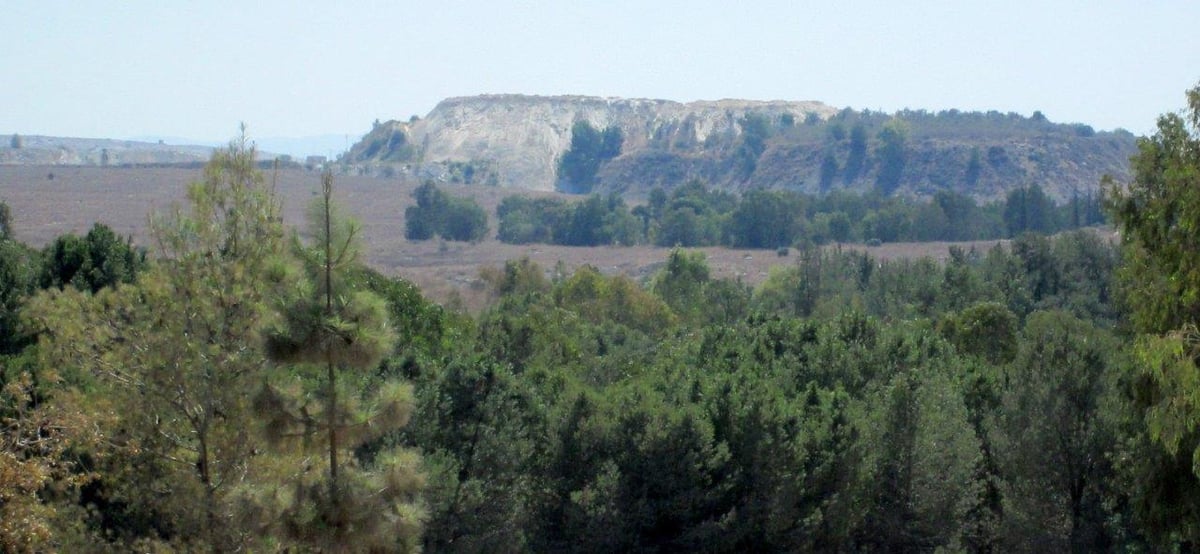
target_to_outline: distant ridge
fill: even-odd
[[[202,163],[209,160],[214,149],[225,146],[228,141],[200,141],[177,137],[139,137],[132,140],[65,137],[17,134],[21,148],[12,148],[12,133],[0,135],[0,165],[176,165]],[[260,160],[270,160],[286,155],[301,163],[309,154],[335,159],[344,152],[350,139],[348,135],[329,135],[297,138],[283,137],[250,138],[257,148]]]
[[[160,143],[124,140],[63,137],[36,135],[19,135],[20,148],[12,148],[12,134],[0,135],[0,164],[11,165],[129,165],[152,164],[185,164],[205,161],[211,157],[213,147],[196,145],[172,145]]]
[[[595,129],[617,128],[624,138],[619,155],[600,161],[590,190],[640,195],[658,185],[668,189],[696,179],[721,189],[777,188],[819,193],[838,189],[922,197],[949,189],[982,200],[997,200],[1013,189],[1037,183],[1056,200],[1097,192],[1102,176],[1128,177],[1128,158],[1136,151],[1136,137],[1125,131],[1097,132],[1085,124],[1055,124],[1037,112],[1029,118],[1015,113],[905,110],[894,114],[837,108],[816,101],[760,101],[732,99],[683,103],[666,100],[508,94],[491,94],[443,99],[425,118],[379,122],[349,150],[343,161],[358,165],[361,170],[403,174],[415,178],[548,190],[564,185],[557,165],[571,145],[572,126],[583,121]]]

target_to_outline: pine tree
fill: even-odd
[[[396,343],[385,302],[370,291],[356,290],[346,274],[357,262],[357,223],[339,218],[332,201],[333,179],[328,171],[322,176],[323,193],[311,212],[311,244],[305,245],[298,237],[293,243],[299,271],[282,265],[274,279],[281,289],[277,304],[278,320],[264,335],[268,357],[288,370],[263,386],[256,399],[257,411],[263,416],[267,437],[278,452],[276,470],[291,474],[285,486],[258,490],[256,509],[263,515],[264,526],[285,543],[332,550],[375,551],[408,551],[416,549],[424,513],[417,494],[424,483],[416,453],[402,450],[363,456],[364,446],[405,425],[412,410],[412,388],[399,380],[377,378],[374,371]]]
[[[88,401],[95,410],[118,414],[118,424],[103,430],[111,437],[111,463],[103,469],[109,506],[123,505],[154,522],[131,532],[217,551],[235,551],[255,539],[233,518],[232,501],[237,484],[245,480],[257,446],[248,432],[252,416],[248,404],[266,361],[257,346],[268,289],[265,272],[285,246],[278,202],[255,165],[255,151],[243,137],[212,156],[202,179],[188,187],[189,207],[176,206],[168,215],[151,219],[152,233],[161,256],[132,283],[91,293],[71,287],[46,291],[29,302],[28,317],[47,365],[71,370],[96,381]]]

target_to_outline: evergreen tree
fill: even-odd
[[[266,420],[265,431],[280,453],[279,464],[291,464],[292,482],[257,496],[263,510],[270,515],[263,520],[285,542],[325,549],[348,549],[366,551],[416,551],[423,513],[417,494],[423,482],[416,454],[402,449],[366,456],[349,454],[407,423],[412,407],[412,387],[394,378],[373,382],[371,373],[396,342],[385,303],[371,291],[353,289],[345,274],[358,262],[357,224],[337,217],[332,201],[333,177],[328,171],[322,177],[322,193],[310,216],[312,244],[305,245],[295,238],[293,250],[302,267],[300,276],[290,277],[282,266],[275,278],[282,290],[278,303],[279,319],[266,333],[267,356],[276,363],[300,365],[298,370],[264,385],[255,400],[257,410]],[[315,463],[309,455],[322,452],[327,464]],[[323,465],[327,472],[323,483],[314,469]],[[317,373],[305,374],[304,368],[319,369]]]
[[[884,196],[889,195],[900,185],[907,158],[907,146],[908,126],[902,120],[894,119],[887,123],[879,133],[880,147],[878,153],[880,160],[880,166],[876,181],[876,186]]]
[[[178,546],[230,551],[248,546],[256,537],[233,515],[237,485],[245,479],[256,445],[248,431],[252,426],[249,399],[265,362],[256,340],[268,289],[266,274],[270,261],[282,251],[282,229],[278,202],[254,163],[254,150],[243,138],[214,153],[201,180],[188,186],[189,210],[177,206],[168,215],[152,218],[152,233],[163,257],[144,272],[136,283],[104,288],[94,295],[71,287],[51,289],[32,300],[27,311],[31,329],[39,334],[39,344],[48,365],[75,370],[85,382],[95,378],[90,407],[117,415],[114,426],[102,430],[115,439],[107,443],[103,504],[118,512],[104,514],[109,526],[144,519],[150,522],[118,532],[133,540],[166,540]]]
[[[843,179],[845,184],[851,184],[858,179],[865,168],[867,151],[867,132],[865,126],[861,122],[856,124],[851,128],[849,151],[843,174]]]

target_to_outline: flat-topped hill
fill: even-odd
[[[1014,188],[1037,183],[1057,200],[1096,191],[1105,173],[1122,180],[1128,176],[1128,157],[1136,150],[1136,138],[1126,131],[1098,132],[1085,124],[1054,124],[1038,112],[1030,117],[1009,113],[902,111],[894,114],[836,108],[820,102],[728,100],[690,102],[575,96],[485,95],[444,99],[424,118],[376,123],[371,131],[350,149],[343,160],[362,166],[406,173],[417,178],[543,190],[561,189],[642,194],[654,185],[669,189],[694,179],[731,191],[765,187],[817,193],[838,188],[925,197],[939,190],[954,190],[981,200],[999,199]],[[559,170],[564,155],[572,150],[573,130],[581,123],[598,133],[608,130],[620,134],[619,151],[590,162],[586,183],[573,183]]]

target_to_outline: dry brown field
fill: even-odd
[[[548,245],[508,245],[495,240],[495,208],[502,198],[518,191],[493,187],[444,185],[449,194],[474,197],[491,216],[492,237],[475,244],[434,240],[414,242],[404,239],[404,210],[414,203],[411,194],[416,184],[392,179],[356,176],[337,176],[334,193],[346,210],[362,223],[367,263],[384,273],[413,281],[432,299],[443,302],[453,299],[469,309],[479,309],[487,299],[478,271],[483,267],[503,265],[506,260],[528,257],[550,271],[561,261],[568,272],[587,263],[608,274],[623,274],[638,280],[649,278],[662,265],[671,249],[658,247],[572,247]],[[201,169],[166,167],[139,168],[79,166],[0,166],[0,199],[12,209],[14,231],[19,240],[40,247],[64,232],[84,233],[97,221],[148,247],[147,223],[150,212],[168,210],[173,202],[182,201],[187,184],[202,177]],[[794,264],[796,257],[779,257],[774,250],[749,250],[712,247],[702,249],[715,276],[739,279],[753,286],[765,279],[772,266]],[[302,170],[283,170],[277,174],[267,171],[268,181],[274,182],[282,201],[285,221],[293,225],[303,225],[305,209],[319,188],[319,174]],[[893,243],[874,247],[843,245],[834,247],[867,251],[878,259],[931,257],[944,260],[951,245],[986,250],[1003,241],[982,241],[970,243]],[[521,194],[554,195],[523,190]]]

